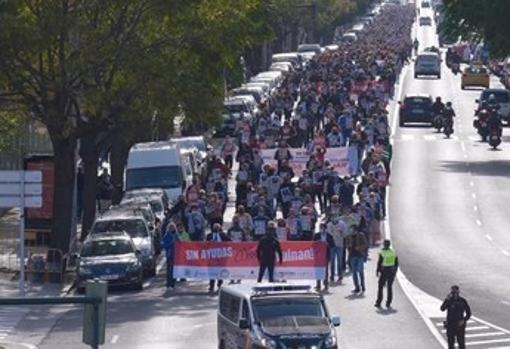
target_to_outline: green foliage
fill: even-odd
[[[510,37],[508,34],[510,31],[510,22],[507,17],[510,12],[510,1],[504,0],[444,0],[444,10],[445,20],[442,28],[447,34],[474,41],[484,41],[488,43],[490,47],[491,55],[498,57],[502,57],[510,54]]]

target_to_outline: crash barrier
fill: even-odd
[[[28,280],[35,283],[49,282],[56,283],[61,283],[63,280],[63,275],[65,270],[64,265],[64,256],[61,250],[57,249],[48,249],[46,254],[38,253],[34,253],[29,255],[27,266],[25,272],[27,279]]]
[[[82,341],[86,344],[90,345],[93,349],[98,349],[100,344],[104,344],[105,338],[106,309],[107,301],[107,283],[100,281],[89,281],[86,285],[86,296],[60,297],[26,297],[0,298],[0,307],[18,305],[33,305],[66,304],[84,304],[83,331]]]
[[[180,241],[175,244],[174,266],[173,270],[175,278],[212,279],[256,279],[258,275],[259,263],[257,256],[257,242],[194,242]],[[318,280],[325,279],[327,263],[327,244],[319,241],[287,241],[280,243],[283,257],[283,263],[279,264],[278,257],[275,264],[275,278],[282,279]]]

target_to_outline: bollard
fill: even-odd
[[[94,349],[98,349],[100,344],[104,344],[105,338],[106,308],[107,291],[108,287],[106,282],[96,280],[94,281],[88,281],[86,285],[86,297],[101,297],[102,302],[98,304],[86,304],[84,309],[83,332],[83,342],[89,345]]]

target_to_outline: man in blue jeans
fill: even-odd
[[[351,230],[353,231],[353,235],[349,237],[348,242],[348,247],[350,255],[350,261],[354,284],[355,288],[353,291],[353,293],[365,292],[364,267],[368,245],[365,235],[362,233],[357,225],[352,225]]]
[[[166,287],[174,289],[175,284],[175,280],[173,276],[174,256],[174,252],[175,244],[179,239],[176,226],[173,222],[170,222],[162,238],[161,244],[165,252],[166,258],[167,273],[166,274]]]
[[[330,221],[327,225],[327,228],[329,235],[330,233],[334,240],[334,245],[330,251],[330,266],[331,270],[330,275],[330,281],[334,282],[335,271],[335,267],[336,267],[338,279],[338,282],[341,282],[343,278],[344,262],[344,239],[347,233],[347,226],[336,214]]]

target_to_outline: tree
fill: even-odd
[[[460,37],[466,40],[477,42],[483,41],[489,45],[491,55],[495,57],[503,57],[510,54],[510,38],[507,34],[510,30],[510,21],[508,21],[508,15],[510,12],[510,2],[505,0],[444,0],[444,21],[440,29],[450,36]]]

